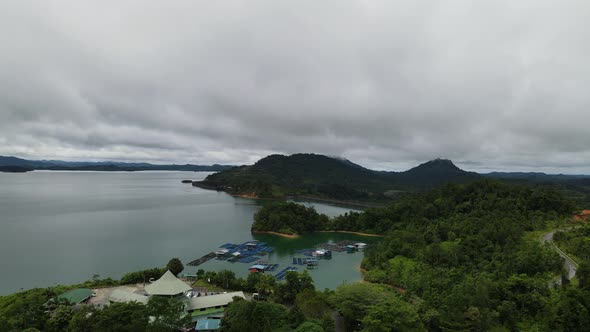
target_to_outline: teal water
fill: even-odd
[[[175,172],[60,172],[36,171],[23,174],[0,173],[0,262],[2,269],[1,295],[28,288],[81,282],[90,279],[95,274],[105,277],[119,278],[126,272],[165,265],[170,258],[177,257],[186,263],[216,249],[225,242],[240,243],[255,239],[266,242],[275,247],[275,251],[262,259],[281,264],[279,270],[290,265],[295,250],[314,246],[328,241],[344,239],[357,240],[370,243],[376,239],[346,234],[322,233],[304,236],[298,239],[288,239],[266,234],[251,235],[250,228],[254,213],[261,207],[258,201],[232,197],[222,192],[205,190],[180,183],[185,178],[196,180],[204,178],[208,173]],[[332,260],[322,260],[318,269],[311,272],[318,288],[335,288],[341,283],[359,280],[361,276],[358,267],[362,259],[362,253],[335,253]],[[247,269],[251,264],[235,263],[213,260],[199,267],[207,270],[220,269],[231,269],[241,276],[247,275]],[[309,203],[319,211],[332,216],[344,213],[351,209],[316,203]],[[187,267],[183,273],[194,273],[197,268]]]

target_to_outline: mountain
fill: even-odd
[[[93,171],[135,171],[158,170],[198,171],[220,171],[228,169],[235,166],[225,165],[194,165],[190,164],[180,165],[164,165],[144,163],[131,163],[106,161],[96,162],[71,162],[56,160],[28,160],[10,156],[0,156],[0,171],[8,172],[10,168],[6,167],[19,167],[20,169],[35,170],[70,170]]]
[[[470,181],[481,177],[480,175],[474,172],[468,172],[461,169],[454,164],[451,160],[438,158],[419,165],[407,171],[399,173],[395,175],[399,180],[402,183],[410,187],[425,189],[448,182],[458,183]]]
[[[315,154],[294,154],[289,156],[279,155],[270,155],[249,166],[242,166],[209,175],[204,181],[194,183],[195,186],[226,191],[232,194],[260,197],[281,197],[293,195],[351,201],[365,201],[388,200],[387,195],[392,192],[425,189],[447,182],[462,182],[481,177],[478,174],[464,171],[458,168],[450,161],[441,159],[428,162],[405,172],[381,172],[370,170],[345,159],[331,157]]]

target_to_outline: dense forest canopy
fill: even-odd
[[[567,224],[576,206],[554,188],[511,185],[491,180],[483,180],[468,184],[450,184],[425,193],[407,194],[388,207],[369,209],[363,212],[353,212],[331,219],[319,214],[315,210],[291,203],[263,208],[257,216],[255,226],[306,232],[322,229],[359,231],[387,235],[379,244],[367,249],[362,265],[367,281],[402,291],[402,297],[382,298],[382,291],[372,295],[373,290],[364,286],[352,286],[338,289],[334,296],[334,306],[340,310],[350,327],[360,326],[369,331],[384,331],[395,322],[387,321],[394,313],[390,307],[402,298],[404,304],[396,306],[406,318],[404,330],[458,331],[503,330],[537,330],[580,331],[590,322],[586,275],[580,275],[580,284],[573,286],[564,278],[561,289],[556,282],[563,274],[563,261],[550,245],[541,243],[539,237],[542,231]],[[587,226],[559,236],[572,247],[585,248],[588,236]],[[374,300],[362,304],[366,296]],[[572,250],[582,257],[588,254]],[[349,303],[342,296],[350,296]],[[360,301],[360,307],[351,306]]]

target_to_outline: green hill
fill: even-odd
[[[440,159],[428,162],[405,172],[381,172],[368,169],[347,160],[314,154],[295,154],[290,156],[278,155],[271,155],[262,159],[250,166],[242,166],[226,170],[210,175],[203,181],[194,183],[195,186],[226,191],[232,194],[260,197],[281,197],[292,195],[350,201],[373,201],[386,200],[391,192],[428,189],[440,184],[448,182],[463,182],[479,178],[478,174],[464,171],[458,168],[450,161]]]

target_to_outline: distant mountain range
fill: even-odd
[[[363,167],[345,159],[313,154],[295,154],[290,156],[280,155],[270,155],[249,166],[243,166],[232,168],[210,175],[203,181],[192,183],[196,186],[211,189],[222,190],[235,195],[242,195],[250,197],[283,197],[287,196],[310,197],[346,201],[386,201],[400,192],[409,191],[426,190],[445,183],[462,183],[487,178],[493,178],[511,182],[558,183],[575,191],[590,189],[590,177],[580,176],[552,175],[541,173],[495,173],[480,174],[463,170],[447,159],[434,159],[403,172],[374,171]]]
[[[190,164],[180,165],[164,165],[145,163],[132,163],[105,161],[99,162],[72,162],[56,160],[28,160],[10,156],[0,156],[0,171],[5,172],[25,172],[35,170],[65,170],[88,171],[136,171],[159,170],[194,171],[220,171],[235,167],[230,165],[194,165]]]

